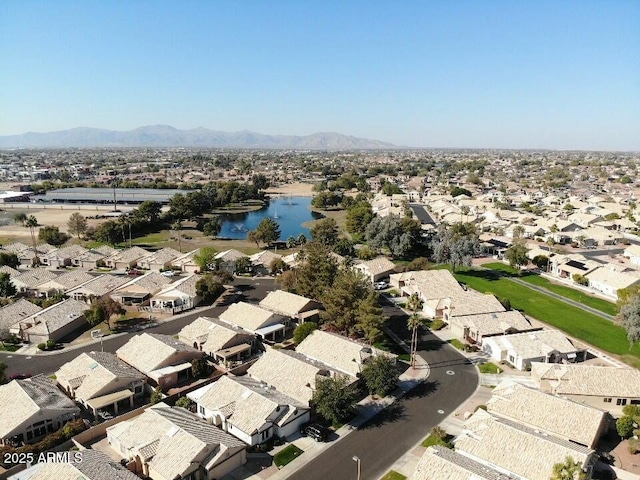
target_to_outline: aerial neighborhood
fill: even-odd
[[[0,151],[0,221],[0,449],[3,455],[0,478],[113,480],[372,478],[524,480],[640,478],[640,229],[635,200],[640,193],[635,173],[637,154],[594,152],[410,150],[332,151],[225,150],[186,148],[88,149]]]

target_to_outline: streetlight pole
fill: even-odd
[[[351,459],[357,463],[357,480],[360,480],[361,476],[361,461],[359,457],[354,455]]]

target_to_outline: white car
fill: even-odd
[[[389,287],[389,284],[385,282],[376,282],[374,286],[376,290],[383,290]]]
[[[169,270],[161,273],[162,275],[167,277],[171,277],[175,276],[175,272]]]

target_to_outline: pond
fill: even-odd
[[[303,223],[317,219],[324,218],[322,214],[310,210],[311,197],[281,197],[279,198],[272,198],[267,206],[259,210],[240,214],[224,214],[220,216],[224,224],[218,238],[237,239],[246,239],[249,230],[254,230],[263,218],[270,217],[279,224],[281,232],[280,240],[285,240],[292,236],[296,238],[303,233],[309,240],[310,236],[308,228],[302,226]]]

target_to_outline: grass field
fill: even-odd
[[[616,315],[617,309],[614,303],[598,298],[576,289],[561,285],[556,284],[545,278],[536,274],[526,274],[520,275],[520,271],[502,263],[489,263],[482,266],[494,270],[499,270],[518,277],[526,282],[546,289],[554,293],[596,309],[610,315]]]
[[[490,271],[470,269],[456,272],[455,277],[460,281],[481,292],[491,293],[500,298],[509,298],[512,307],[521,311],[541,321],[558,328],[573,336],[607,352],[617,355],[624,361],[637,367],[640,367],[640,345],[636,344],[630,349],[624,328],[600,317],[533,290],[500,277]]]
[[[391,470],[380,480],[405,480],[408,478],[407,477],[393,470]]]
[[[303,450],[292,444],[278,452],[273,458],[274,463],[280,468],[286,465],[302,454]]]
[[[499,374],[503,372],[503,370],[494,364],[490,362],[489,362],[478,365],[478,367],[481,373],[490,374]]]

